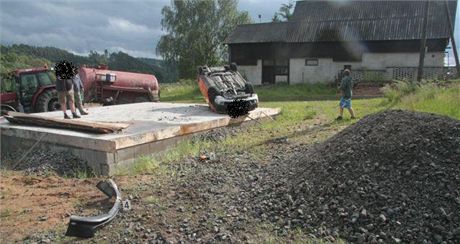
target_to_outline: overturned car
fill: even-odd
[[[236,117],[247,114],[258,106],[258,97],[254,90],[253,86],[247,82],[237,70],[237,65],[232,63],[230,66],[216,67],[211,67],[203,66],[198,68],[198,82],[200,90],[211,110],[220,113],[228,114],[232,117]]]

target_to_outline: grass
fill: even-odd
[[[313,85],[309,84],[300,84],[290,85],[281,83],[281,84],[262,86],[256,86],[255,89],[259,97],[260,101],[264,102],[275,101],[301,101],[330,99],[335,97],[336,89],[330,85],[318,84]],[[196,81],[192,80],[181,80],[180,82],[172,84],[165,84],[161,86],[161,101],[168,102],[185,102],[204,103],[204,100],[197,85]]]
[[[318,84],[313,85],[309,84],[300,84],[291,85],[285,84],[281,84],[255,87],[256,90],[261,102],[278,101],[300,101],[317,100],[321,100],[327,98],[334,98],[336,93],[336,89],[330,85]]]
[[[0,218],[9,218],[7,217],[11,216],[11,210],[7,209],[4,209],[0,211]]]
[[[334,120],[338,113],[338,100],[333,89],[323,85],[314,85],[302,84],[293,86],[283,85],[275,85],[264,87],[255,87],[260,99],[260,107],[274,107],[281,108],[281,113],[273,121],[267,120],[262,123],[248,128],[248,132],[229,137],[218,143],[213,143],[205,140],[195,143],[183,141],[173,148],[160,155],[139,158],[133,167],[123,169],[118,174],[155,173],[164,173],[165,169],[164,165],[188,157],[198,156],[200,152],[236,152],[244,150],[250,150],[253,157],[263,156],[265,151],[264,142],[277,137],[288,137],[292,140],[310,143],[323,140],[339,130],[357,121],[349,119],[349,115],[345,111],[345,119],[339,122]],[[415,85],[405,82],[398,82],[394,85],[384,88],[385,97],[369,99],[353,99],[353,105],[358,118],[387,109],[395,108],[434,113],[445,115],[460,120],[460,82],[455,82],[446,86],[442,84],[424,83],[420,85]],[[204,102],[195,83],[189,80],[178,84],[163,86],[162,95],[162,101],[187,102]],[[333,132],[323,133],[318,133],[319,137],[312,138],[303,136],[316,124],[320,124],[329,128]],[[328,96],[329,100],[307,101],[309,97],[323,98]]]
[[[429,83],[414,84],[407,82],[398,82],[392,86],[385,86],[384,91],[385,99],[382,104],[390,107],[414,111],[426,112],[439,114],[451,117],[460,120],[460,81],[455,81],[449,84]]]

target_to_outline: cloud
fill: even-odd
[[[88,54],[90,50],[101,52],[105,49],[116,51],[122,51],[134,56],[147,57],[156,57],[156,45],[163,33],[161,26],[161,10],[164,6],[172,4],[170,0],[78,0],[0,0],[0,43],[5,44],[25,44],[37,46],[51,46],[68,50],[77,54]],[[239,9],[248,11],[254,20],[258,22],[257,15],[262,14],[262,21],[270,21],[274,13],[285,0],[271,0],[269,4],[261,0],[239,0]]]
[[[143,33],[147,33],[149,32],[149,28],[144,25],[140,25],[136,24],[133,23],[128,20],[119,18],[109,17],[108,21],[109,23],[109,28],[115,31],[127,32],[128,33],[132,32]]]
[[[155,57],[156,44],[163,33],[161,29],[161,9],[164,5],[169,4],[169,0],[147,1],[62,1],[45,0],[41,1],[24,0],[16,1],[3,0],[0,7],[0,35],[2,44],[17,44],[21,43],[38,46],[51,46],[61,48],[79,54],[87,54],[91,50],[101,52],[105,49],[124,50],[132,55],[146,57]]]

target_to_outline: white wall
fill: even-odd
[[[338,72],[342,69],[344,65],[352,65],[352,68],[361,68],[361,62],[335,62],[330,58],[318,58],[318,66],[305,66],[305,57],[300,59],[290,59],[290,84],[307,83],[313,84],[314,83],[326,83],[333,82],[338,74]]]
[[[351,65],[352,69],[371,69],[384,70],[388,67],[417,67],[419,60],[419,53],[364,53],[361,62],[335,62],[330,58],[318,58],[318,66],[305,66],[305,58],[290,59],[290,84],[305,83],[329,83],[334,81],[339,71],[343,69],[345,65]],[[438,52],[436,53],[430,52],[425,55],[425,66],[432,67],[442,67],[444,63],[444,52]]]
[[[384,69],[387,67],[418,67],[419,59],[419,53],[364,53],[362,61],[364,67],[370,69]],[[424,65],[429,66],[442,67],[444,64],[444,52],[428,52],[425,56]]]
[[[261,85],[262,83],[262,60],[260,59],[258,60],[257,61],[257,65],[238,65],[238,70],[242,76],[246,78],[248,82],[254,85]]]

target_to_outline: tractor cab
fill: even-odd
[[[46,67],[26,69],[19,69],[7,75],[2,75],[2,90],[0,96],[1,96],[2,110],[14,110],[28,113],[33,112],[40,112],[53,111],[59,109],[59,104],[57,98],[57,93],[55,89],[56,78],[54,72]]]

